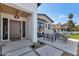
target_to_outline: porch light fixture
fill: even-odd
[[[13,17],[19,19],[19,17],[20,16],[16,15]]]
[[[15,18],[19,19],[18,12],[19,12],[18,9],[15,13],[14,18]]]

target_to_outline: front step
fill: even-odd
[[[29,47],[25,47],[25,48],[13,51],[13,52],[6,53],[6,56],[19,56],[25,53],[27,53],[33,50]]]

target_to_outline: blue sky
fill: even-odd
[[[46,14],[53,20],[55,24],[58,23],[62,23],[62,24],[67,22],[68,20],[68,16],[71,12],[72,14],[73,12],[74,16],[72,20],[77,24],[79,24],[79,3],[43,3],[39,6],[41,7],[38,7],[38,13],[41,13]]]

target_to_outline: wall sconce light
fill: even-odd
[[[18,9],[15,13],[14,18],[18,18],[17,19],[19,18],[18,13],[19,12]]]
[[[19,19],[19,17],[20,16],[16,15],[13,17]]]

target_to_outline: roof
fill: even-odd
[[[46,17],[53,23],[54,21],[45,14],[39,14],[37,15],[42,15]]]
[[[41,4],[42,3],[37,3],[37,7],[39,7]]]

